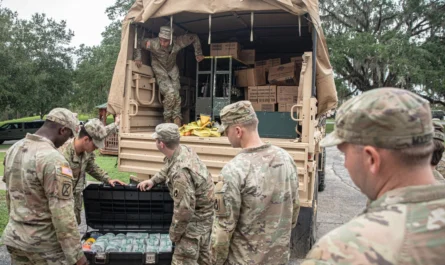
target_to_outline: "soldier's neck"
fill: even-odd
[[[241,139],[241,143],[240,144],[242,149],[256,148],[261,146],[265,144],[263,142],[260,138],[258,134],[259,133],[253,132],[247,135],[243,136],[243,139]]]
[[[82,144],[81,143],[78,139],[79,138],[75,138],[73,142],[75,152],[77,156],[83,155],[82,154],[86,151],[83,148]]]

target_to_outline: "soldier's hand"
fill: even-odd
[[[140,60],[135,60],[136,65],[139,69],[142,65],[142,61]]]
[[[125,183],[117,179],[112,179],[114,180],[109,180],[108,183],[112,186],[114,187],[115,185],[115,183],[119,183],[121,185],[126,185]]]
[[[201,62],[205,57],[202,55],[198,55],[200,56],[196,56],[196,58],[197,62]]]
[[[137,185],[137,189],[138,188],[142,191],[146,191],[151,189],[154,185],[154,182],[151,180],[146,180],[142,182],[141,182]]]
[[[85,256],[81,256],[83,257],[77,261],[75,265],[87,265],[89,264],[87,258]]]
[[[116,126],[119,126],[120,124],[120,116],[118,113],[115,118],[115,122],[114,122]]]

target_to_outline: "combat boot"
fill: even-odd
[[[179,127],[180,127],[182,126],[181,122],[182,123],[180,118],[178,117],[177,116],[174,120],[174,123]]]

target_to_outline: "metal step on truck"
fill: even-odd
[[[251,67],[237,55],[210,56],[210,43],[237,42],[244,49],[255,49],[257,61],[280,58],[281,63],[291,62],[291,58],[298,57],[301,63],[297,74],[299,87],[298,98],[284,113],[275,110],[257,111],[260,135],[265,142],[269,142],[288,151],[297,165],[299,181],[299,193],[301,208],[297,226],[293,231],[291,240],[292,258],[302,257],[308,252],[315,240],[318,190],[323,188],[325,151],[318,145],[325,133],[325,113],[336,107],[337,97],[325,41],[318,15],[318,2],[314,1],[306,3],[280,0],[254,1],[225,0],[213,1],[186,0],[180,1],[146,1],[138,0],[130,10],[123,24],[121,49],[114,74],[108,102],[108,112],[121,115],[121,126],[119,134],[119,147],[118,170],[124,172],[134,172],[136,176],[133,181],[142,181],[155,175],[163,166],[163,156],[157,149],[151,135],[158,124],[163,123],[162,98],[150,65],[150,52],[142,50],[143,67],[137,67],[133,59],[136,41],[142,37],[156,37],[160,27],[167,25],[172,26],[176,36],[192,32],[199,36],[205,58],[201,63],[196,62],[192,45],[178,54],[177,63],[180,71],[183,123],[197,120],[202,113],[210,114],[214,121],[219,121],[219,112],[224,106],[247,97],[242,89],[237,89],[234,71]],[[241,150],[232,148],[226,136],[213,137],[183,136],[180,142],[194,149],[216,180],[221,169]]]

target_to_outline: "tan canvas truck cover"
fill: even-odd
[[[210,1],[202,0],[136,0],[122,23],[121,48],[115,68],[109,95],[108,100],[107,112],[114,114],[120,114],[123,107],[123,98],[125,87],[126,62],[133,59],[128,57],[130,26],[131,22],[140,23],[144,23],[150,19],[174,15],[183,12],[207,14],[215,14],[224,12],[259,11],[283,10],[295,15],[300,15],[309,14],[318,34],[317,43],[317,64],[316,81],[318,105],[318,113],[322,114],[336,107],[337,103],[337,96],[332,67],[329,60],[328,49],[321,25],[319,14],[319,6],[317,0],[214,0]]]

